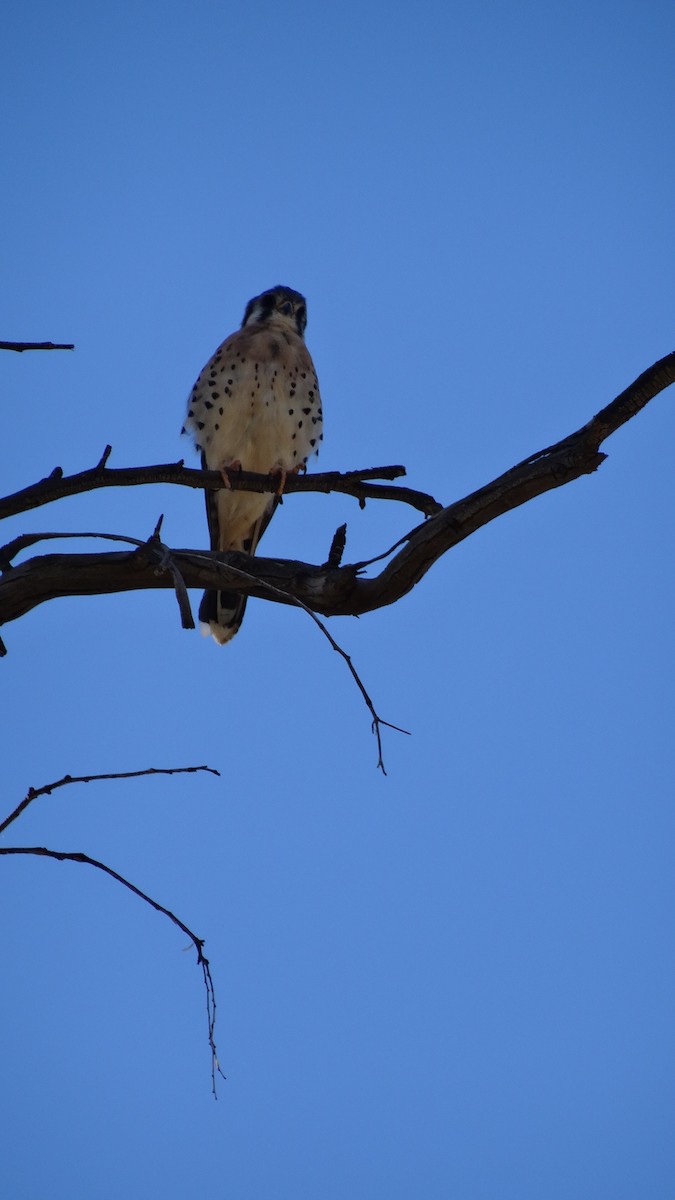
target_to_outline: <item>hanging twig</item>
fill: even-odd
[[[219,1064],[214,1034],[216,1014],[216,1000],[209,962],[203,952],[204,940],[199,938],[193,931],[170,910],[156,901],[120,874],[102,862],[80,852],[57,851],[43,847],[0,847],[0,855],[32,855],[89,865],[103,872],[125,887],[157,911],[167,917],[185,934],[190,938],[197,951],[197,960],[202,969],[206,994],[208,1026],[208,1037],[211,1054],[211,1073],[213,1094],[217,1099],[216,1080],[216,1072],[225,1078]],[[138,772],[138,774],[146,774],[151,772]],[[110,778],[123,776],[107,776]]]
[[[255,583],[265,591],[306,612],[320,629],[332,647],[345,661],[372,717],[372,730],[376,737],[378,749],[377,767],[386,776],[382,750],[381,727],[387,727],[410,737],[410,732],[381,718],[377,713],[371,698],[364,685],[349,655],[332,636],[326,626],[306,603],[294,596],[266,583],[262,585],[259,580],[238,568],[228,567],[233,577]]]
[[[215,1039],[216,997],[208,959],[204,955],[204,940],[200,938],[177,916],[110,867],[82,852],[57,851],[43,847],[2,847],[0,849],[0,855],[34,855],[89,865],[103,872],[125,887],[157,911],[169,918],[179,929],[189,937],[197,951],[197,960],[202,969],[206,998],[208,1039],[211,1055],[211,1074],[213,1095],[217,1098],[216,1073],[224,1076],[219,1064]],[[135,778],[143,776],[206,772],[219,776],[221,772],[207,765],[173,768],[149,768],[133,771],[95,774],[83,776],[67,775],[56,781],[37,788],[30,788],[24,798],[0,825],[0,835],[40,796],[49,795],[57,789],[71,784]]]

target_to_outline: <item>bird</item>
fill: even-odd
[[[308,458],[317,453],[323,437],[323,413],[316,370],[304,340],[308,309],[303,294],[280,284],[252,298],[246,306],[241,327],[223,341],[201,372],[191,392],[183,432],[191,435],[201,456],[202,469],[221,471],[225,488],[205,493],[211,551],[242,551],[252,556],[278,505],[287,474],[305,469]],[[248,597],[233,592],[206,590],[198,611],[202,632],[220,644],[228,643],[240,629]],[[229,475],[238,470],[275,474],[279,479],[276,495],[231,490]]]

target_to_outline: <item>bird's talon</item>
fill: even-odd
[[[272,469],[269,473],[272,477],[278,477],[278,483],[275,492],[276,496],[280,498],[282,497],[288,474],[287,470],[279,466]]]
[[[232,490],[232,483],[228,472],[236,471],[241,473],[242,467],[240,460],[234,460],[220,466],[220,471],[221,477],[225,486],[228,490]]]

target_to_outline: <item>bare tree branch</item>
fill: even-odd
[[[74,344],[57,344],[49,342],[43,342],[39,343],[33,342],[24,342],[0,341],[0,350],[14,351],[20,353],[27,351],[54,350],[75,350]]]
[[[0,519],[39,507],[65,497],[102,488],[140,486],[160,483],[212,490],[222,489],[225,485],[219,472],[186,468],[182,461],[154,466],[111,469],[105,466],[112,448],[108,445],[96,467],[66,477],[58,466],[44,479],[0,500]],[[406,474],[403,466],[387,466],[359,471],[318,473],[304,476],[289,474],[284,485],[284,495],[300,492],[339,493],[351,495],[363,505],[367,499],[393,500],[405,503],[428,515],[440,511],[441,505],[427,494],[407,488],[369,483],[371,479],[394,479]],[[229,473],[229,480],[232,490],[245,490],[259,492],[274,492],[278,486],[278,476],[241,471]]]
[[[651,366],[628,388],[575,433],[529,457],[468,497],[448,506],[408,532],[392,550],[399,549],[376,576],[363,578],[363,569],[376,561],[335,566],[331,562],[318,566],[302,562],[249,556],[239,553],[210,553],[179,549],[171,550],[171,558],[186,587],[223,588],[289,604],[296,599],[320,615],[359,615],[393,603],[412,589],[443,554],[492,520],[542,494],[596,470],[606,457],[598,448],[611,433],[638,413],[652,398],[675,381],[675,352]],[[130,552],[37,556],[6,572],[0,583],[0,625],[16,619],[43,602],[62,596],[90,595],[175,586],[174,577],[165,571],[157,575],[157,567],[162,565],[162,554],[149,542]],[[289,477],[289,489],[316,481],[317,477],[302,480]],[[269,488],[268,477],[258,477]],[[271,595],[272,588],[282,595]]]
[[[378,760],[376,765],[386,777],[387,772],[384,765],[381,735],[381,730],[383,726],[409,736],[410,732],[380,717],[376,711],[372,700],[356,669],[350,656],[332,636],[325,625],[316,615],[309,606],[296,597],[289,595],[270,585],[266,585],[264,590],[282,601],[299,607],[309,615],[327,639],[333,650],[339,654],[347,664],[349,670],[363,698],[372,718],[372,730],[376,738],[378,750]],[[233,573],[244,579],[255,582],[258,587],[259,581],[243,571],[235,571],[230,568]]]
[[[105,873],[170,920],[191,940],[197,952],[197,960],[202,969],[206,998],[209,1048],[211,1052],[211,1076],[213,1093],[216,1098],[216,1072],[224,1078],[218,1059],[215,1038],[216,999],[209,961],[203,953],[204,943],[187,925],[170,910],[159,903],[109,866],[81,852],[57,851],[43,847],[0,847],[0,855],[34,855],[89,865]],[[59,780],[42,786],[36,789],[31,787],[24,798],[0,825],[0,834],[27,809],[34,800],[70,784],[134,778],[152,775],[170,775],[186,773],[206,772],[219,776],[220,772],[207,766],[190,766],[175,768],[148,768],[136,771],[108,773],[80,776],[67,775]]]
[[[216,1083],[216,1072],[225,1078],[219,1064],[214,1036],[216,1013],[216,1002],[209,961],[203,954],[204,942],[170,910],[153,899],[120,874],[102,862],[80,852],[57,851],[43,847],[0,847],[0,855],[34,855],[89,865],[103,872],[125,887],[157,911],[167,917],[185,934],[190,938],[197,951],[197,960],[202,969],[206,995],[208,1027],[208,1037],[212,1060],[211,1073],[213,1095],[217,1098]]]
[[[108,780],[126,779],[158,774],[167,775],[186,773],[206,772],[219,776],[221,772],[207,765],[174,768],[148,768],[135,771],[97,774],[79,777],[67,775],[56,781],[42,786],[36,789],[30,787],[25,797],[7,818],[0,823],[0,834],[4,833],[8,826],[22,814],[34,800],[43,795],[49,795],[54,791],[64,786],[77,783],[87,783]]]

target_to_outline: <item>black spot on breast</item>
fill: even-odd
[[[206,423],[202,422],[197,422],[197,426],[200,431],[204,429]]]
[[[219,409],[219,415],[222,416],[224,412],[224,410],[221,406]]]
[[[310,444],[313,448],[316,444],[316,438],[311,438],[310,440]]]
[[[213,406],[212,402],[207,400],[204,405],[207,410],[210,410]]]
[[[311,410],[309,407],[306,407],[302,409],[303,414],[307,415],[309,414]]]

